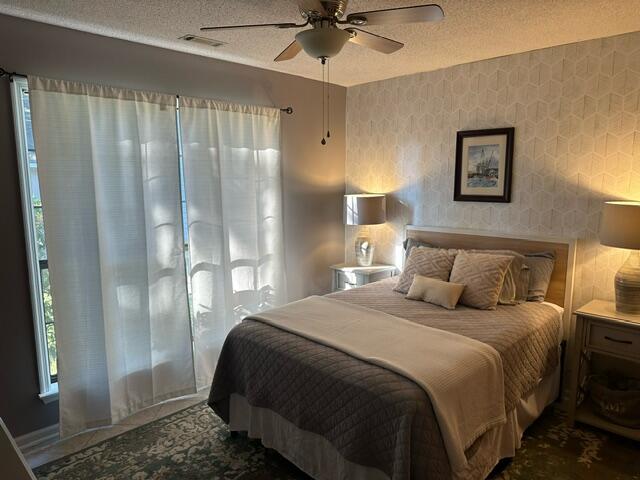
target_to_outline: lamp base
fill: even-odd
[[[365,236],[360,236],[356,238],[355,245],[356,263],[357,261],[358,266],[365,266],[363,267],[371,266],[373,262],[373,255],[375,247],[373,243],[369,237]]]
[[[640,251],[633,251],[629,256],[627,260],[616,274],[615,279],[616,310],[623,313],[632,314],[640,314]]]

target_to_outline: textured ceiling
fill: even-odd
[[[394,54],[385,55],[348,43],[342,52],[331,63],[331,82],[347,86],[446,67],[452,65],[578,41],[640,30],[640,0],[440,0],[446,18],[438,23],[367,27],[368,31],[390,37],[405,43],[405,47]],[[198,27],[205,25],[297,21],[301,19],[294,0],[0,0],[0,12],[66,27],[157,46],[222,59],[317,79],[321,77],[319,63],[303,54],[288,62],[275,63],[271,60],[292,41],[295,30],[265,29],[222,31],[202,35],[226,42],[225,46],[214,48],[185,42],[176,38],[187,33],[198,33]],[[350,0],[347,12],[415,5],[429,2],[417,0]]]

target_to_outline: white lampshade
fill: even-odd
[[[344,196],[344,223],[347,225],[372,225],[385,223],[386,219],[386,198],[384,194],[353,194]]]
[[[640,202],[626,201],[611,201],[605,203],[602,214],[599,235],[601,244],[614,247],[629,249],[640,250]]]

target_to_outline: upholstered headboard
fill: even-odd
[[[406,228],[406,238],[411,238],[425,242],[435,246],[444,248],[481,249],[507,249],[522,253],[555,252],[555,263],[546,297],[546,301],[553,303],[564,308],[565,314],[565,333],[570,322],[576,240],[572,239],[548,238],[498,233],[485,231],[409,225]]]

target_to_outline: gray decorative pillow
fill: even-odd
[[[555,254],[552,252],[531,253],[525,256],[525,264],[529,267],[530,275],[528,290],[527,300],[541,302],[545,300],[555,262]]]
[[[520,273],[520,278],[517,287],[516,299],[519,301],[527,301],[530,279],[530,269],[528,265],[524,264]],[[526,263],[526,256],[525,261]]]
[[[498,302],[506,273],[513,260],[513,256],[479,253],[469,253],[461,250],[456,257],[450,276],[450,282],[464,284],[465,288],[460,299],[460,303],[472,307],[485,310],[494,310]]]
[[[517,252],[510,250],[489,250],[471,249],[466,251],[469,253],[483,253],[495,255],[513,256],[513,260],[505,276],[503,286],[500,292],[499,303],[505,305],[514,305],[523,302],[527,300],[528,288],[528,277],[522,277],[522,270],[528,268],[525,264],[525,256]]]
[[[403,245],[405,252],[404,258],[405,260],[405,264],[410,254],[412,249],[416,247],[424,247],[435,248],[431,244],[424,242],[412,238],[408,238],[404,240]]]
[[[454,251],[424,247],[414,247],[411,252],[394,290],[406,294],[410,287],[416,274],[445,281],[448,281],[449,277],[456,255]]]

